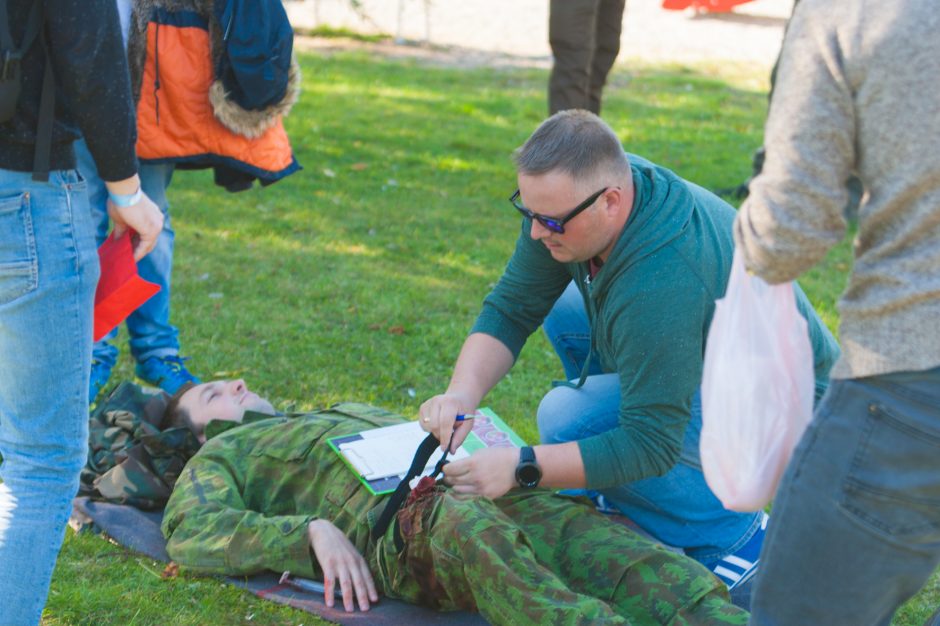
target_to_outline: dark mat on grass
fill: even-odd
[[[366,624],[384,626],[439,624],[443,623],[470,626],[486,625],[486,621],[478,615],[464,612],[444,613],[384,598],[367,612],[347,613],[341,609],[330,609],[323,602],[322,595],[310,593],[279,584],[279,576],[274,574],[261,574],[249,577],[226,577],[227,582],[247,590],[261,598],[303,610],[339,624]],[[93,501],[83,497],[75,499],[71,524],[77,528],[91,523],[119,543],[154,559],[166,562],[170,560],[165,549],[165,541],[160,530],[162,511],[147,512],[133,507]]]

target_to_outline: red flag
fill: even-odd
[[[93,339],[98,341],[118,325],[129,315],[160,290],[159,285],[146,281],[139,276],[133,257],[131,238],[132,231],[128,230],[120,238],[115,239],[113,232],[98,250],[101,272],[95,296]]]

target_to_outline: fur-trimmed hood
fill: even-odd
[[[139,101],[143,71],[146,59],[147,27],[154,9],[161,8],[170,11],[192,11],[207,20],[210,40],[210,49],[213,67],[218,67],[224,49],[222,30],[215,13],[213,0],[133,0],[133,9],[128,40],[128,59],[133,93],[135,102]],[[215,117],[227,128],[233,132],[253,139],[259,137],[275,124],[279,116],[287,116],[300,94],[301,75],[296,56],[292,54],[286,91],[281,100],[259,110],[247,110],[230,98],[221,80],[217,78],[213,81],[208,95]]]

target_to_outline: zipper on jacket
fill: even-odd
[[[159,97],[158,92],[161,88],[160,81],[159,58],[159,42],[160,22],[156,22],[155,39],[154,68],[155,73],[154,84],[154,102],[157,126],[159,126],[160,122],[159,111]]]

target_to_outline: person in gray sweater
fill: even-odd
[[[833,369],[831,384],[796,451],[778,491],[752,604],[752,624],[808,624],[847,625],[888,624],[897,607],[918,590],[940,563],[940,301],[940,116],[936,113],[940,98],[940,14],[931,0],[832,2],[825,0],[801,0],[789,27],[766,131],[767,161],[736,221],[733,235],[749,269],[773,283],[794,279],[817,262],[844,236],[847,180],[855,173],[865,186],[854,245],[855,264],[840,303],[842,356]]]

